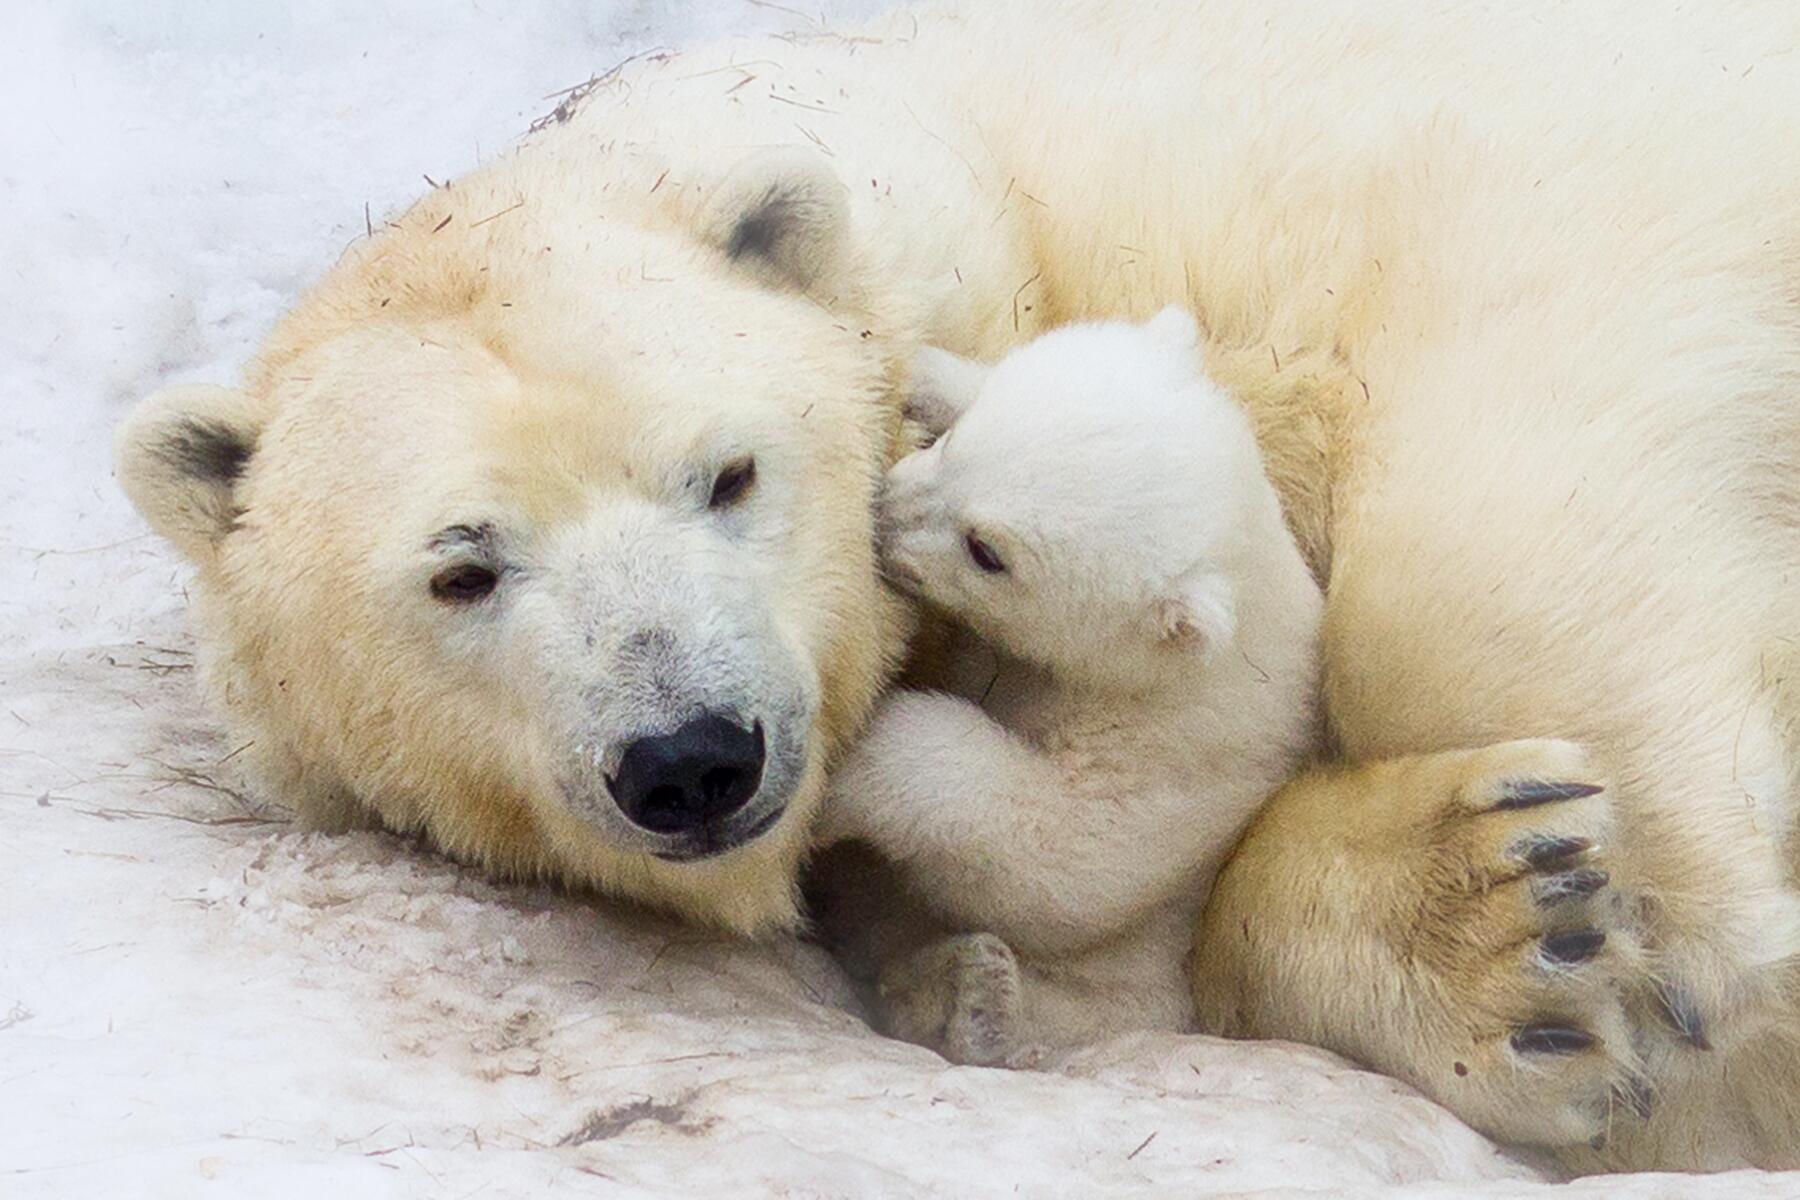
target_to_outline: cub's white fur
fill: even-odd
[[[919,416],[959,417],[947,435],[893,467],[880,511],[883,564],[898,584],[975,631],[988,645],[965,657],[959,694],[899,691],[880,707],[868,735],[838,772],[824,818],[827,835],[863,839],[900,866],[912,890],[947,928],[995,933],[1019,954],[1024,989],[986,988],[975,1004],[990,1025],[980,1046],[943,1045],[954,1027],[899,1028],[962,1057],[1006,1058],[1028,1044],[1068,1044],[1113,1028],[1188,1026],[1193,1003],[1182,965],[1213,874],[1258,804],[1297,768],[1314,744],[1321,596],[1287,528],[1243,411],[1200,372],[1197,327],[1188,312],[1171,307],[1143,326],[1116,323],[1072,325],[1017,349],[989,373],[942,351],[923,351],[915,374]],[[1023,999],[1016,1029],[1008,997]]]

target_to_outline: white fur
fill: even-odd
[[[271,778],[314,815],[343,801],[501,871],[595,884],[745,929],[792,917],[788,887],[830,748],[845,743],[899,653],[906,625],[874,586],[867,511],[883,460],[897,448],[910,352],[927,341],[987,360],[1045,328],[1081,317],[1144,316],[1177,301],[1200,317],[1208,372],[1241,399],[1301,550],[1326,588],[1324,695],[1333,742],[1353,768],[1311,775],[1267,804],[1218,884],[1197,951],[1213,1028],[1318,1041],[1407,1079],[1490,1133],[1583,1154],[1604,1133],[1606,1163],[1679,1167],[1800,1161],[1800,916],[1793,831],[1800,771],[1800,93],[1800,10],[1786,0],[1415,3],[1411,0],[993,0],[908,10],[856,34],[740,42],[638,60],[596,86],[572,116],[420,203],[350,252],[277,330],[234,399],[180,395],[129,425],[120,474],[149,518],[196,557],[211,673]],[[535,685],[558,672],[602,693],[656,682],[602,654],[580,665],[579,607],[497,669],[455,669],[413,567],[442,516],[497,499],[513,507],[522,544],[569,548],[561,586],[618,595],[633,578],[687,595],[694,629],[738,625],[725,678],[776,655],[818,704],[792,817],[756,843],[706,864],[664,865],[579,816],[543,767],[567,746]],[[1605,838],[1607,955],[1551,978],[1522,950],[1550,918],[1518,903],[1501,836],[1573,827]],[[781,460],[748,539],[683,510],[668,482],[700,469],[726,432]],[[228,496],[196,486],[157,447],[187,416],[221,412],[257,433],[257,452]],[[1500,772],[1578,769],[1610,787],[1580,809],[1472,813]],[[765,257],[728,259],[718,197],[793,198]],[[1578,1022],[1597,1039],[1591,1051],[1550,1059],[1511,1048],[1516,1030],[1546,1019]],[[1679,984],[1708,1028],[1711,1052],[1671,1038],[1651,1003],[1659,983]],[[1613,1085],[1641,1067],[1660,1099],[1649,1123],[1621,1113]],[[709,581],[750,577],[768,620],[738,621]],[[774,149],[811,155],[790,185],[743,165]],[[713,547],[698,564],[658,558],[663,531]]]
[[[1020,956],[1024,977],[1022,1042],[1058,1046],[1134,1025],[1181,1030],[1192,1021],[1183,961],[1213,874],[1254,810],[1314,749],[1320,596],[1284,523],[1247,422],[1233,400],[1200,373],[1192,318],[1173,308],[1145,325],[1070,325],[1013,352],[985,376],[931,352],[920,383],[962,415],[942,438],[893,467],[880,508],[884,565],[908,589],[998,647],[976,657],[965,694],[895,693],[835,776],[822,836],[862,839],[901,866],[912,889],[948,927],[999,934]],[[1006,569],[991,573],[971,559],[964,540],[973,532],[1000,553]]]

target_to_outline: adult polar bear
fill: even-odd
[[[747,930],[793,917],[792,876],[825,761],[853,733],[900,652],[906,618],[874,580],[867,511],[878,470],[899,449],[905,362],[925,339],[982,358],[1060,320],[1190,303],[1208,325],[1208,363],[1244,394],[1295,531],[1329,587],[1327,704],[1348,767],[1305,778],[1276,798],[1221,882],[1197,949],[1200,1008],[1215,1028],[1319,1041],[1406,1078],[1496,1136],[1560,1147],[1575,1162],[1678,1166],[1800,1163],[1800,928],[1789,812],[1800,778],[1800,118],[1800,15],[1787,3],[1461,5],[1015,1],[904,13],[867,34],[731,44],[631,63],[513,153],[427,197],[343,260],[274,333],[240,389],[180,388],[147,400],[121,430],[120,478],[148,519],[197,561],[211,677],[272,781],[320,823],[376,816],[501,872],[588,882]],[[1552,968],[1536,947],[1570,909],[1540,881],[1584,857],[1610,923],[1605,951],[1578,968]]]

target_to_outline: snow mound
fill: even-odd
[[[195,700],[181,565],[133,516],[109,479],[109,433],[128,403],[170,380],[231,378],[263,330],[340,248],[422,189],[506,143],[556,92],[632,52],[730,30],[785,27],[797,18],[773,5],[531,0],[487,7],[430,0],[169,6],[22,0],[0,51],[0,192],[10,219],[0,224],[0,457],[0,1037],[0,1191],[9,1196],[383,1196],[539,1195],[551,1187],[605,1194],[865,1195],[1530,1196],[1547,1187],[1543,1170],[1490,1144],[1408,1089],[1310,1048],[1157,1035],[1124,1036],[1031,1073],[964,1069],[868,1032],[835,965],[796,939],[746,946],[582,897],[493,885],[401,838],[303,835],[244,792],[218,728]],[[1700,1180],[1645,1176],[1574,1184],[1575,1195],[1769,1197],[1800,1192],[1800,1178],[1741,1174]],[[834,25],[880,5],[863,0],[830,5]]]

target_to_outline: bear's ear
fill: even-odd
[[[979,394],[991,368],[986,365],[934,347],[923,347],[916,351],[912,361],[911,385],[904,414],[936,437],[941,437],[969,407]]]
[[[261,404],[236,389],[206,386],[181,386],[162,390],[139,404],[119,427],[115,440],[115,472],[123,490],[152,528],[197,563],[208,563],[239,513],[233,494],[254,453],[266,418]]]
[[[720,181],[703,214],[704,233],[734,261],[771,286],[807,291],[825,283],[840,271],[847,251],[850,216],[847,190],[818,154],[795,147],[761,151],[740,162]]]
[[[1235,592],[1229,579],[1221,573],[1202,566],[1188,571],[1174,581],[1172,587],[1155,602],[1155,611],[1160,638],[1165,645],[1209,658],[1232,641],[1237,625]]]
[[[1164,344],[1178,350],[1196,350],[1200,343],[1200,332],[1197,320],[1191,311],[1178,305],[1169,305],[1150,318],[1144,327],[1147,332]]]

